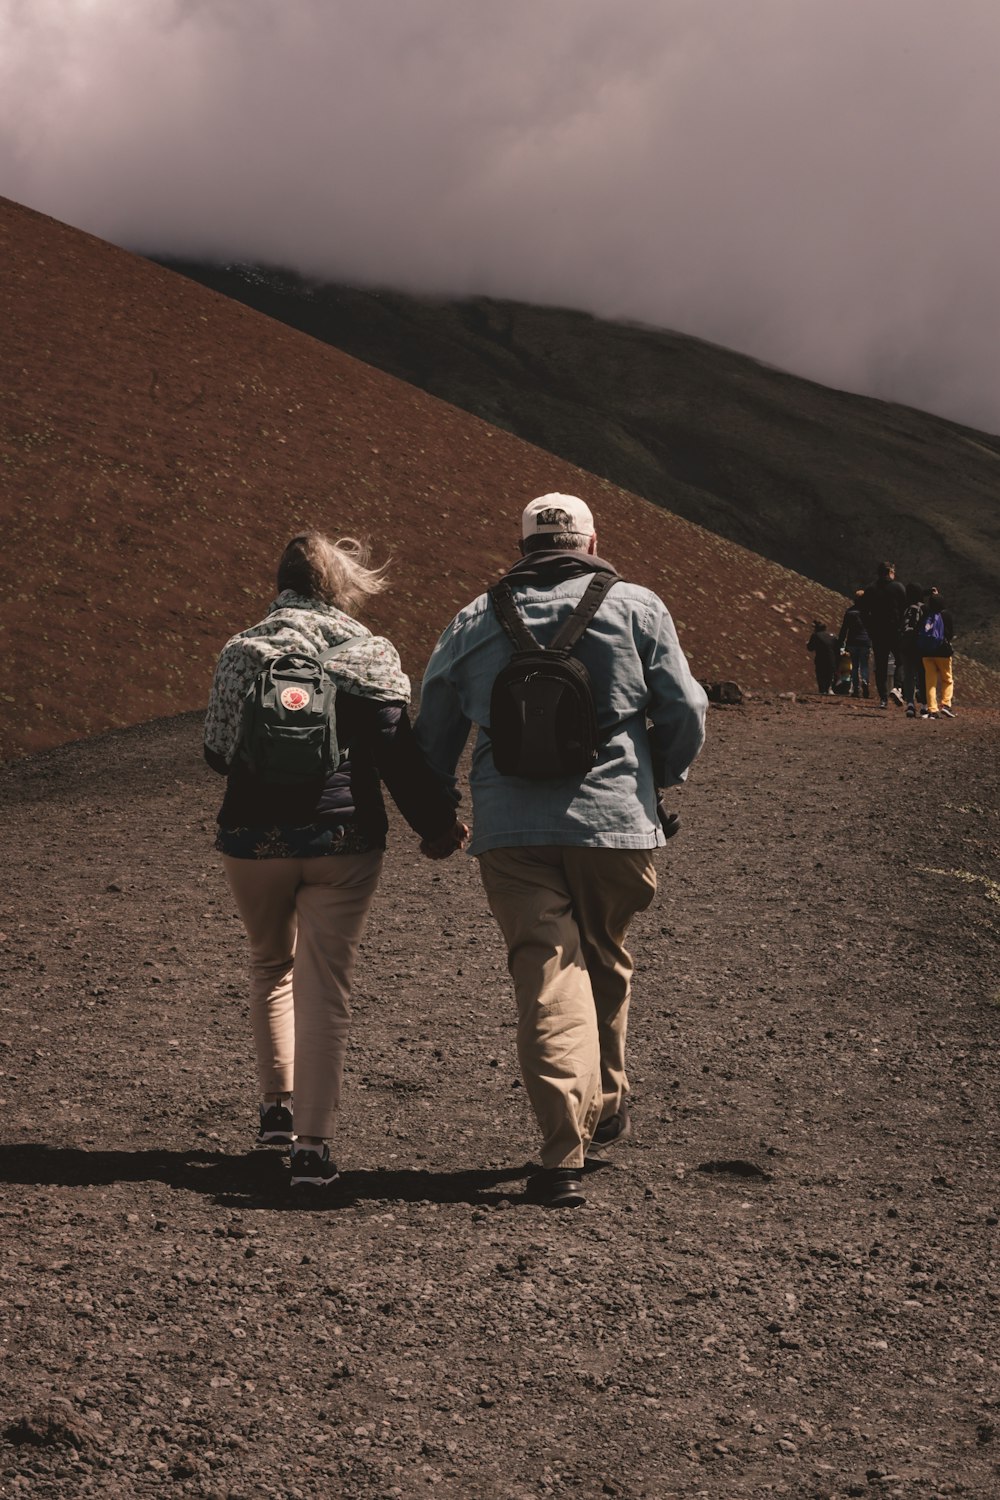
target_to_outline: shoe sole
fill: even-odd
[[[254,1143],[256,1147],[288,1147],[294,1145],[297,1136],[286,1133],[270,1133],[263,1136],[258,1136]]]
[[[289,1184],[293,1188],[305,1187],[314,1188],[329,1188],[340,1182],[340,1175],[338,1171],[333,1177],[292,1177]]]
[[[572,1208],[583,1206],[586,1201],[585,1196],[581,1193],[573,1193],[549,1199],[544,1206],[549,1209]]]

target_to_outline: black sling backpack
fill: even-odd
[[[563,622],[549,648],[542,647],[528,629],[517,610],[510,586],[504,581],[488,590],[492,605],[514,648],[514,655],[494,680],[491,697],[489,734],[495,766],[501,774],[537,780],[586,775],[593,766],[601,743],[592,684],[585,666],[571,655],[618,575],[610,573],[595,574],[572,614]]]

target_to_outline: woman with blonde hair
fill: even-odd
[[[263,620],[228,640],[217,663],[205,725],[205,756],[210,766],[228,778],[215,842],[249,940],[251,1013],[261,1099],[257,1145],[292,1145],[291,1185],[329,1188],[339,1177],[328,1148],[339,1104],[350,1017],[349,998],[358,949],[383,860],[388,825],[379,782],[384,782],[428,857],[441,858],[462,847],[469,831],[455,816],[455,798],[428,767],[411,732],[408,709],[410,687],[394,647],[353,618],[360,605],[387,586],[383,570],[368,567],[368,549],[349,537],[335,541],[310,530],[292,538],[277,565],[277,597]],[[261,670],[287,652],[318,660],[332,652],[327,668],[335,683],[336,740],[347,757],[337,768],[286,783],[256,773],[243,748],[244,704]]]

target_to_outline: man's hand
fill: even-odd
[[[470,830],[464,822],[457,820],[446,833],[435,838],[422,840],[419,847],[422,854],[429,859],[439,860],[448,858],[456,851],[465,847],[469,837]]]
[[[669,812],[664,805],[662,795],[657,799],[657,814],[665,838],[670,839],[679,831],[681,824],[679,814]]]

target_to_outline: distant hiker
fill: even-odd
[[[917,628],[917,649],[922,661],[926,686],[926,703],[921,716],[930,719],[955,718],[952,705],[954,688],[953,661],[953,626],[952,615],[935,587],[928,591],[927,597]]]
[[[583,1162],[627,1137],[631,1131],[624,1054],[633,960],[623,945],[631,920],[653,900],[656,888],[654,850],[666,842],[658,814],[657,788],[682,783],[703,742],[707,696],[692,675],[667,610],[656,594],[622,579],[598,556],[593,514],[580,498],[552,493],[530,502],[521,515],[521,559],[508,572],[496,597],[484,592],[455,617],[434,648],[425,676],[415,732],[432,766],[451,781],[468,734],[477,726],[471,774],[475,832],[469,850],[478,857],[487,899],[506,940],[518,1011],[518,1053],[525,1087],[541,1130],[542,1175],[534,1183],[550,1207],[581,1204]],[[575,669],[565,665],[566,688],[536,697],[520,672],[508,630],[523,650],[524,626],[546,648],[569,627],[570,616],[606,584],[610,586],[570,657],[586,669],[596,705],[596,748],[585,769],[538,780],[555,754],[575,752],[585,731],[563,735],[553,704],[576,720],[580,684],[568,683]],[[512,733],[507,686],[496,679],[510,667],[510,692],[521,695],[524,737]],[[512,756],[520,774],[498,770]]]
[[[917,631],[923,611],[924,599],[927,591],[918,584],[910,583],[905,586],[906,604],[900,629],[900,650],[903,674],[903,693],[907,717],[916,717],[916,699],[926,702],[922,659],[918,650]]]
[[[832,695],[834,682],[837,672],[839,650],[837,638],[829,631],[826,623],[814,621],[813,632],[805,648],[814,654],[814,664],[818,693],[825,695]]]
[[[849,652],[852,664],[851,687],[851,696],[869,698],[869,659],[871,643],[859,606],[865,590],[857,589],[844,614],[838,638],[838,647]]]
[[[903,615],[906,603],[905,588],[895,578],[895,564],[883,561],[878,566],[876,582],[864,590],[859,604],[872,644],[879,707],[885,709],[889,705],[888,662],[891,655],[894,659],[894,680],[892,696],[899,702],[903,702],[902,685],[903,678],[899,641]]]
[[[382,572],[367,568],[368,551],[351,539],[332,541],[313,531],[292,538],[277,565],[278,596],[264,620],[227,641],[217,664],[205,725],[205,759],[228,779],[215,842],[250,942],[250,1007],[261,1092],[259,1145],[292,1145],[291,1185],[329,1188],[339,1177],[326,1143],[335,1128],[350,1018],[349,999],[356,957],[383,860],[387,827],[380,775],[407,822],[443,856],[461,846],[469,830],[455,819],[454,799],[427,767],[413,736],[408,716],[409,685],[394,647],[351,617],[356,607],[385,586]],[[330,723],[322,725],[323,704],[329,704]],[[320,723],[307,723],[319,704]]]

